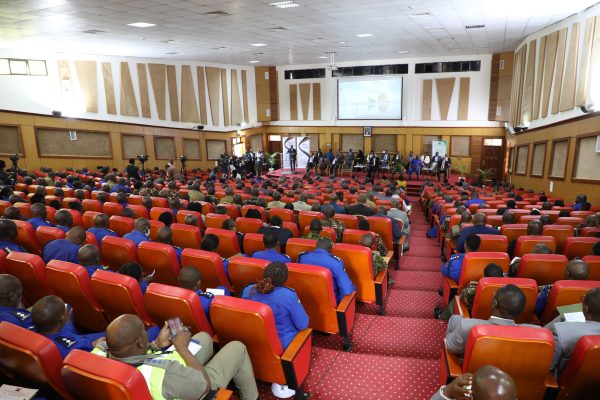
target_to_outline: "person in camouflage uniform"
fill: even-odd
[[[381,238],[380,235],[376,234],[377,233],[372,232],[372,234],[375,238],[376,246],[377,246],[377,250],[379,253],[384,255],[387,254],[388,250]],[[367,231],[371,231],[370,227],[370,223],[365,219],[361,219],[358,223],[358,229],[361,230]]]
[[[157,197],[159,193],[159,192],[154,186],[154,182],[150,180],[146,182],[145,187],[140,190],[139,194],[143,196]]]
[[[372,250],[372,260],[374,276],[377,276],[378,273],[387,269],[388,266],[382,255],[376,250]],[[362,236],[360,240],[361,245],[372,249],[375,240],[372,234],[368,233]],[[392,283],[396,282],[388,277],[388,286],[394,284]]]
[[[179,198],[179,194],[177,190],[177,185],[175,181],[170,181],[172,182],[169,182],[167,191],[166,195],[167,199]]]
[[[323,212],[325,219],[321,221],[322,227],[329,227],[333,228],[336,232],[337,242],[342,242],[342,236],[345,229],[345,225],[343,221],[333,219],[335,214],[332,206],[327,205],[323,207]]]
[[[463,207],[465,206],[461,206],[457,208],[457,214],[461,214],[461,219],[459,223],[451,227],[448,232],[447,224],[444,230],[446,232],[444,237],[449,239],[456,244],[457,241],[460,236],[462,229],[465,224],[469,224],[472,220],[472,216],[470,212]],[[442,240],[441,251],[442,259],[447,258],[445,257],[446,247],[446,240]],[[450,218],[449,216],[445,220],[449,225]]]
[[[316,218],[311,221],[310,226],[310,232],[303,236],[303,238],[315,240],[319,240],[321,238],[327,239],[331,242],[331,246],[333,246],[333,242],[330,238],[323,236],[321,236],[322,228],[322,221]]]

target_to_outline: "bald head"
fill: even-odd
[[[472,220],[474,225],[485,225],[487,220],[487,218],[485,214],[477,212],[473,217]]]
[[[508,284],[497,291],[492,301],[492,315],[498,317],[508,319],[517,320],[523,311],[525,306],[526,300],[524,293],[520,288],[512,284]]]
[[[566,267],[565,272],[565,278],[568,280],[587,280],[589,276],[590,269],[589,265],[582,260],[578,259],[574,259],[569,262]]]
[[[516,386],[514,380],[505,372],[494,366],[488,365],[478,369],[473,376],[473,381],[472,388],[473,394],[472,396],[474,400],[516,400]]]
[[[120,358],[143,354],[147,351],[148,340],[143,323],[138,316],[129,314],[124,314],[112,321],[108,326],[106,330],[106,337],[109,352],[114,356]]]
[[[96,245],[88,244],[81,247],[78,251],[78,257],[79,261],[82,266],[95,266],[100,264],[100,251]]]
[[[94,227],[99,228],[108,228],[109,224],[109,218],[107,214],[101,213],[102,214],[98,214],[94,217],[93,224],[94,222]]]
[[[72,228],[67,232],[66,239],[79,246],[80,246],[85,242],[86,236],[85,230],[81,227],[77,226]]]
[[[0,306],[7,307],[17,307],[20,305],[22,294],[22,286],[18,278],[12,275],[6,274],[0,274]]]
[[[45,205],[41,203],[36,203],[32,205],[30,209],[32,214],[32,218],[43,218],[45,219],[47,215],[47,211]]]
[[[172,244],[172,232],[170,228],[168,227],[163,227],[158,230],[157,237],[157,242],[167,244]]]
[[[145,234],[147,230],[151,229],[150,228],[150,222],[145,218],[137,218],[134,224],[134,229]]]
[[[197,291],[200,287],[201,278],[201,274],[199,270],[191,266],[186,266],[181,269],[178,279],[179,286],[186,289]]]
[[[541,235],[543,230],[543,224],[538,220],[533,220],[528,222],[527,227],[527,235]]]

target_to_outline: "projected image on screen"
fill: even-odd
[[[338,119],[402,119],[402,77],[391,79],[376,79],[342,80],[338,80]]]

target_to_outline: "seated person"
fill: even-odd
[[[377,212],[378,213],[373,216],[386,218],[391,221],[393,239],[394,243],[396,243],[400,240],[403,235],[402,231],[397,221],[387,215],[387,208],[384,206],[378,206],[380,207],[376,207]]]
[[[459,315],[453,315],[449,321],[446,336],[446,342],[448,350],[452,353],[461,356],[464,354],[465,347],[469,333],[472,327],[479,325],[487,324],[509,326],[517,326],[516,321],[525,308],[526,300],[525,296],[521,289],[515,285],[509,284],[498,290],[492,299],[491,308],[491,317],[487,320],[483,320],[472,318],[464,318]],[[536,325],[523,324],[519,326],[540,327]]]
[[[86,237],[85,231],[82,227],[76,226],[68,231],[65,239],[58,239],[48,242],[44,247],[42,251],[42,258],[47,265],[53,259],[79,264],[78,252],[81,246],[84,244]]]
[[[250,284],[244,289],[241,297],[269,305],[273,311],[275,321],[277,330],[283,349],[287,348],[297,334],[302,330],[308,328],[309,318],[302,305],[296,293],[293,289],[283,286],[287,280],[288,276],[288,270],[286,264],[281,262],[272,262],[264,269],[264,278],[256,284]]]
[[[357,196],[357,204],[352,205],[347,208],[348,214],[355,215],[371,216],[374,215],[374,210],[366,205],[367,201],[367,197],[363,192]]]
[[[553,321],[544,327],[548,329],[553,333],[555,345],[554,350],[554,356],[552,361],[551,368],[558,377],[568,362],[574,348],[577,342],[582,336],[595,335],[600,335],[600,288],[595,288],[588,291],[584,297],[582,303],[583,312],[586,322],[565,322],[562,316],[558,317]]]
[[[87,244],[78,249],[78,254],[79,264],[84,267],[87,271],[90,277],[93,275],[96,270],[102,270],[107,269],[101,263],[100,259],[101,255],[100,251],[97,246],[91,244]]]
[[[574,211],[578,211],[582,209],[583,204],[587,203],[587,196],[583,194],[578,194],[576,197],[575,202],[572,206]]]
[[[161,213],[158,218],[159,221],[165,223],[163,224],[167,227],[171,227],[170,226],[174,221],[173,213],[169,211],[168,211]]]
[[[15,220],[22,220],[20,213],[19,208],[18,208],[14,206],[10,206],[10,207],[5,208],[2,218],[6,219]]]
[[[61,209],[57,211],[55,215],[56,227],[62,230],[66,233],[72,228],[73,224],[73,218],[70,212],[65,209]]]
[[[263,259],[272,262],[280,262],[284,263],[291,262],[291,258],[285,254],[281,254],[279,251],[280,246],[278,238],[275,233],[271,231],[264,234],[263,237],[263,243],[265,247],[265,250],[253,252],[252,258]]]
[[[331,239],[325,236],[321,236],[321,234],[323,230],[322,223],[320,219],[314,218],[311,222],[309,228],[309,232],[301,237],[308,239],[317,240],[322,237],[323,237],[328,240],[331,241]],[[332,242],[332,247],[333,245],[333,240]]]
[[[236,233],[236,236],[238,240],[238,244],[240,249],[240,251],[243,255],[244,252],[243,247],[244,234],[240,232],[237,231],[237,227],[235,222],[233,219],[229,218],[224,220],[223,219],[222,229],[224,229],[232,231]]]
[[[201,274],[199,270],[192,266],[186,266],[181,269],[178,278],[179,287],[193,291],[200,297],[201,302],[205,315],[210,323],[210,318],[209,309],[215,295],[212,293],[202,291],[201,286]],[[220,289],[224,291],[224,295],[228,296],[232,293],[224,286],[218,286],[214,289]]]
[[[186,215],[184,219],[184,224],[198,227],[199,225],[199,223],[198,218],[194,215]]]
[[[134,227],[133,231],[124,235],[123,238],[133,241],[139,248],[140,243],[147,241],[150,241],[149,237],[150,233],[150,222],[145,218],[139,218],[135,220]]]
[[[335,215],[334,208],[329,204],[322,207],[321,209],[324,215],[325,219],[321,220],[322,227],[330,227],[334,229],[336,233],[336,237],[337,241],[341,243],[343,238],[343,233],[346,228],[344,222],[339,220],[334,219]]]
[[[470,205],[475,204],[479,205],[481,204],[485,204],[485,201],[481,200],[479,197],[477,192],[476,191],[472,191],[474,192],[471,192],[471,199],[467,201],[466,200],[465,207],[469,208]]]
[[[207,234],[202,238],[200,249],[203,250],[212,252],[217,253],[219,245],[219,239],[217,235],[211,234]],[[221,256],[222,263],[225,271],[228,276],[228,270],[229,260]]]
[[[179,262],[181,265],[181,257],[183,249],[177,246],[174,246],[172,242],[172,231],[170,227],[165,226],[159,229],[157,235],[156,242],[159,243],[171,245],[174,249],[176,253]]]
[[[92,233],[96,238],[99,245],[102,246],[102,239],[106,236],[119,236],[115,232],[109,229],[109,218],[107,214],[102,213],[94,216],[93,222],[94,226],[88,229],[88,232]]]
[[[4,219],[0,219],[0,249],[8,254],[13,251],[22,252],[27,252],[24,248],[19,245],[15,243],[18,233],[18,229],[16,223],[12,220]]]
[[[464,246],[465,253],[453,254],[447,262],[442,265],[441,270],[442,275],[448,277],[454,281],[458,282],[460,278],[462,267],[463,260],[466,253],[479,251],[478,250],[481,244],[481,238],[476,234],[467,235]]]
[[[358,222],[358,229],[360,230],[367,231],[371,231],[371,233],[375,238],[377,249],[377,251],[381,254],[387,254],[388,250],[384,243],[383,242],[379,234],[372,232],[370,228],[370,224],[368,220],[364,219],[360,219]]]
[[[35,330],[30,311],[24,308],[21,301],[22,299],[22,285],[19,279],[12,275],[6,274],[0,274],[0,322],[5,321],[29,330]]]
[[[344,268],[344,263],[342,259],[332,254],[331,253],[332,246],[330,241],[321,238],[317,240],[316,250],[300,253],[298,259],[298,263],[325,267],[331,271],[334,291],[336,297],[337,305],[347,295],[351,294],[356,288],[350,279]]]
[[[468,210],[464,210],[461,214],[461,219],[458,224],[454,225],[449,230],[444,237],[448,239],[455,245],[462,231],[464,225],[471,223],[472,219],[472,215]],[[442,260],[446,262],[446,240],[443,240],[441,247]],[[448,221],[448,225],[450,220],[449,218],[444,221]]]
[[[491,365],[487,365],[479,368],[474,374],[466,373],[453,380],[450,384],[441,387],[439,391],[430,400],[455,400],[469,398],[473,400],[516,400],[516,385],[513,379],[503,371],[496,367]]]
[[[272,198],[273,196],[273,201],[272,201],[268,203],[266,208],[270,209],[273,208],[284,208],[286,203],[282,202],[281,199],[281,193],[277,192],[274,192]]]
[[[46,206],[41,203],[36,203],[31,205],[30,209],[32,216],[28,221],[32,226],[35,231],[39,226],[48,226],[53,227],[54,225],[46,219],[47,217],[47,213]]]
[[[543,232],[543,224],[538,220],[533,220],[528,222],[527,227],[527,236],[541,236]],[[509,244],[507,252],[511,260],[514,256],[514,252],[516,247],[517,240],[512,240]]]
[[[117,273],[124,275],[134,278],[138,283],[142,294],[145,294],[153,276],[153,273],[144,277],[142,266],[136,262],[124,263],[119,269]]]
[[[388,268],[388,266],[382,255],[376,250],[372,250],[372,260],[374,277],[378,276],[378,273]],[[359,244],[366,247],[370,249],[373,247],[375,240],[372,234],[366,232],[361,238]],[[392,285],[395,281],[388,277],[388,285]]]
[[[572,259],[567,265],[565,269],[565,280],[588,280],[590,271],[589,265],[581,259]],[[549,294],[554,284],[550,284],[546,285],[538,286],[538,295],[534,311],[539,317],[543,313],[547,303]]]
[[[171,339],[168,324],[164,326],[155,342],[151,343],[142,321],[137,315],[125,314],[112,321],[107,328],[106,333],[107,357],[133,366],[153,377],[149,389],[153,399],[201,399],[216,394],[212,392],[222,388],[226,388],[232,379],[239,390],[242,400],[257,400],[258,393],[251,363],[245,346],[240,342],[234,341],[227,344],[213,357],[213,339],[205,332],[198,333],[192,338],[202,347],[194,353],[188,349],[192,337],[187,327],[182,327],[178,334]],[[161,352],[161,348],[174,345],[175,352]]]
[[[537,243],[532,249],[530,254],[552,254],[552,250],[544,243]],[[509,276],[513,277],[517,275],[521,260],[521,257],[514,257],[511,261],[509,268]]]
[[[275,215],[270,217],[270,226],[266,227],[261,227],[258,232],[260,234],[266,234],[267,232],[271,232],[277,236],[280,245],[280,249],[281,253],[285,253],[285,247],[288,240],[294,236],[288,229],[282,228],[283,221],[279,216]]]
[[[486,226],[487,218],[485,214],[479,212],[474,215],[472,219],[474,226],[463,229],[457,241],[457,252],[464,252],[465,250],[464,244],[467,236],[474,234],[486,234],[499,235],[500,233],[496,228]]]

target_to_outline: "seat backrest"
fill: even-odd
[[[223,225],[223,221],[227,219],[230,219],[229,215],[225,214],[221,214],[211,213],[205,215],[205,224],[207,228],[212,228],[221,229]]]
[[[600,238],[590,237],[570,237],[566,239],[564,253],[568,259],[572,259],[577,257],[581,258],[585,256],[592,255],[592,248],[594,244],[600,241]]]
[[[556,224],[561,225],[569,225],[575,227],[576,227],[584,222],[584,219],[580,217],[560,217],[556,219]]]
[[[91,211],[95,212],[99,212],[99,213],[103,211],[103,207],[101,202],[97,200],[93,199],[85,199],[82,201],[82,205],[85,213],[86,212]]]
[[[579,236],[582,237],[600,237],[600,228],[596,227],[584,227],[581,231]]]
[[[558,314],[556,307],[574,304],[581,303],[583,296],[591,289],[600,287],[600,281],[590,281],[562,280],[555,282],[548,296],[547,304],[540,319],[543,325],[553,320]]]
[[[73,314],[76,325],[90,331],[96,332],[105,331],[107,324],[102,309],[92,294],[88,272],[80,265],[58,260],[51,260],[46,267],[45,273],[49,284],[55,294],[61,298],[66,303],[71,305],[73,309]]]
[[[142,293],[139,284],[134,278],[109,271],[97,270],[92,277],[90,285],[93,294],[98,303],[103,310],[108,321],[111,321],[123,314],[131,314],[138,315],[147,326],[151,326],[154,323],[145,308]]]
[[[506,236],[510,244],[513,240],[517,240],[518,237],[527,235],[527,224],[503,224],[500,231],[502,235]]]
[[[151,240],[155,241],[157,237],[158,233],[158,231],[166,225],[162,222],[157,220],[149,220],[150,226],[150,234],[149,236]]]
[[[589,400],[596,399],[600,390],[600,370],[598,367],[600,364],[600,335],[584,336],[579,339],[573,350],[568,363],[565,367],[560,376],[559,383],[560,387],[559,400],[574,399]]]
[[[269,263],[270,262],[266,260],[240,256],[235,256],[230,259],[230,261],[228,269],[233,288],[240,297],[244,288],[248,285],[262,279],[264,274],[264,270]]]
[[[138,262],[137,252],[137,248],[134,242],[128,239],[112,236],[105,236],[102,241],[102,258],[112,270],[117,271],[123,264],[131,262]]]
[[[147,241],[140,243],[138,250],[138,259],[143,268],[146,275],[154,273],[153,282],[164,283],[164,284],[177,285],[180,268],[179,262],[174,247],[168,244]]]
[[[27,307],[31,306],[40,299],[48,295],[53,294],[53,291],[49,285],[45,273],[45,264],[41,257],[33,254],[18,252],[12,252],[5,258],[5,268],[7,273],[13,275],[19,279],[23,288],[23,301]]]
[[[358,219],[356,216],[347,214],[335,214],[333,219],[338,220],[344,222],[346,229],[357,229],[358,227]]]
[[[202,214],[206,215],[210,213],[214,213],[215,208],[213,203],[208,202],[200,201],[200,203],[202,207]]]
[[[201,232],[199,227],[178,223],[173,223],[170,227],[172,231],[172,240],[174,245],[183,248],[190,248],[199,249],[202,238]]]
[[[545,225],[543,228],[543,235],[550,236],[554,237],[556,241],[557,247],[556,252],[560,254],[564,253],[563,252],[567,237],[574,237],[574,227],[570,225]]]
[[[181,262],[182,266],[191,266],[199,270],[202,276],[201,283],[202,290],[206,290],[206,288],[215,288],[218,286],[225,286],[230,289],[231,285],[225,271],[220,255],[216,253],[197,249],[187,248],[183,250],[181,257]]]
[[[142,205],[143,196],[139,195],[129,195],[127,200],[128,204],[133,205]]]
[[[255,233],[246,233],[244,236],[243,244],[244,252],[249,256],[253,256],[251,255],[256,251],[266,250],[263,241],[263,234]]]
[[[514,256],[522,257],[525,253],[526,254],[530,253],[537,244],[544,244],[549,247],[554,254],[556,251],[556,239],[551,236],[532,235],[530,236],[526,235],[518,237],[514,251]]]
[[[264,381],[285,384],[286,382],[280,358],[284,350],[278,337],[272,310],[268,305],[244,299],[227,296],[218,296],[213,300],[210,310],[210,318],[221,345],[237,340],[245,344],[252,362],[255,379]]]
[[[255,209],[259,211],[261,213],[261,217],[263,222],[267,222],[267,218],[265,209],[263,207],[254,205],[244,205],[242,208],[242,217],[245,217],[247,212],[251,209]]]
[[[152,400],[146,381],[142,374],[133,366],[114,360],[79,350],[72,350],[65,359],[63,366],[60,372],[68,389],[76,398],[94,400]]]
[[[535,280],[526,278],[499,278],[483,277],[478,283],[476,291],[472,310],[471,317],[486,320],[490,318],[491,314],[491,303],[497,291],[506,285],[511,284],[520,288],[523,292],[526,298],[525,308],[516,323],[527,323],[532,321],[533,313],[537,298],[538,292],[538,287]]]
[[[321,220],[325,218],[322,212],[316,211],[300,211],[298,215],[298,219],[299,231],[303,233],[305,226],[306,226],[310,225],[311,221],[316,218]]]
[[[196,293],[190,290],[178,287],[156,283],[151,283],[148,288],[144,296],[144,301],[146,309],[157,326],[162,327],[166,321],[172,318],[179,317],[184,325],[190,328],[192,335],[202,331],[206,332],[213,337],[214,332],[208,318],[204,313],[200,298]]]
[[[53,240],[59,239],[63,239],[66,237],[66,233],[62,229],[54,227],[46,226],[40,226],[35,230],[37,240],[42,247],[47,243]]]
[[[552,284],[557,281],[565,279],[565,269],[568,261],[565,255],[559,254],[535,254],[529,253],[522,256],[516,276],[522,278],[529,278],[533,279],[540,285]]]
[[[344,262],[344,266],[351,280],[357,288],[357,292],[356,299],[365,302],[374,302],[376,298],[375,293],[374,276],[372,256],[372,250],[364,246],[352,244],[338,243],[333,246],[332,253],[341,258]]]
[[[379,234],[383,242],[389,251],[394,249],[393,241],[394,242],[392,227],[392,223],[391,219],[384,217],[380,217],[372,216],[365,218],[370,224],[371,231]]]
[[[484,275],[483,273],[486,266],[490,263],[494,263],[500,266],[504,272],[508,272],[510,260],[507,254],[503,252],[470,252],[465,254],[462,265],[461,272],[458,284],[458,293],[471,281],[479,281]]]
[[[360,245],[360,240],[364,234],[371,234],[375,236],[376,234],[370,231],[361,230],[355,229],[345,229],[342,235],[342,243],[353,244]],[[377,250],[377,244],[375,240],[372,249]]]
[[[295,222],[290,222],[284,221],[282,225],[282,228],[288,229],[292,234],[292,237],[297,238],[299,237],[299,233],[298,226]]]
[[[463,372],[473,373],[478,369],[486,365],[494,365],[513,377],[516,385],[518,399],[543,400],[546,388],[544,383],[548,375],[554,351],[554,340],[552,334],[549,330],[529,327],[523,327],[491,325],[479,325],[472,328],[469,334],[466,345],[463,364]]]
[[[595,280],[600,281],[600,256],[594,256],[590,255],[582,258],[582,260],[588,264],[590,268],[589,280]]]
[[[254,218],[239,217],[235,220],[237,231],[244,233],[258,233],[263,224],[262,220]]]
[[[15,242],[23,247],[30,253],[37,254],[41,254],[42,247],[38,241],[36,236],[35,231],[32,226],[29,222],[17,220],[13,220],[17,226],[17,236]]]
[[[73,398],[65,386],[60,374],[60,369],[62,362],[62,356],[54,343],[49,339],[39,334],[12,324],[8,322],[0,322],[0,371],[10,379],[16,381],[22,386],[38,388],[47,396],[69,399]]]
[[[114,215],[109,218],[109,228],[115,232],[119,236],[123,236],[128,233],[134,230],[134,226],[135,220],[132,218]]]
[[[108,201],[103,204],[103,212],[109,216],[109,217],[115,215],[121,215],[123,210],[123,206],[121,204],[114,202],[110,202]]]
[[[19,209],[19,210],[20,215],[28,219],[32,217],[31,208],[31,204],[29,203],[22,202],[18,202],[13,204],[13,206]]]
[[[4,200],[0,200],[0,213],[3,214],[5,209],[12,206],[13,205],[10,201]]]
[[[211,234],[215,234],[219,239],[219,245],[216,251],[223,257],[228,258],[232,256],[241,252],[239,246],[239,242],[236,233],[232,231],[224,229],[216,228],[207,228],[204,235]]]
[[[184,225],[186,216],[191,215],[195,216],[198,221],[198,226],[201,230],[205,229],[204,225],[202,221],[202,215],[201,213],[197,211],[183,210],[179,210],[177,213],[176,218],[176,222]]]
[[[482,252],[490,252],[488,251],[497,252],[506,252],[508,248],[508,240],[506,236],[500,235],[482,234],[478,234],[481,240],[481,243],[478,251]]]
[[[301,252],[305,252],[313,250],[316,248],[316,240],[301,238],[290,238],[286,244],[286,253],[291,259],[294,263],[296,261],[298,256]]]
[[[538,220],[540,219],[540,215],[521,215],[518,221],[518,222],[522,224],[526,224],[531,221]]]
[[[101,212],[91,211],[85,211],[82,215],[82,221],[84,229],[88,229],[94,226],[94,219],[96,215],[101,214]]]
[[[160,197],[151,197],[153,207],[159,207],[166,208],[168,207],[168,203],[167,199]]]
[[[283,208],[279,208],[275,207],[277,208],[271,208],[269,212],[271,217],[276,216],[278,216],[283,220],[281,221],[292,222],[294,221],[294,214],[293,210]]]
[[[134,212],[135,218],[144,218],[149,219],[149,214],[147,208],[141,205],[132,204],[128,204],[128,208]]]
[[[150,219],[157,220],[159,219],[160,215],[166,212],[170,213],[173,217],[175,220],[175,216],[173,212],[170,208],[164,207],[152,207],[150,210]]]

